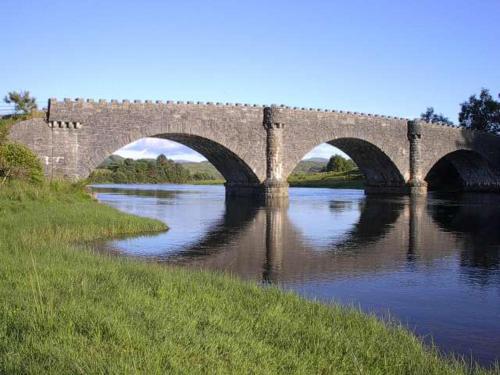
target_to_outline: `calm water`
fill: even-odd
[[[311,298],[359,306],[366,311],[397,318],[427,341],[433,340],[443,351],[459,353],[487,365],[500,358],[500,195],[429,196],[425,199],[411,200],[407,197],[367,197],[359,190],[310,189],[290,188],[290,201],[286,207],[259,207],[245,200],[225,201],[223,186],[135,185],[101,185],[93,187],[101,201],[126,212],[159,219],[169,224],[171,230],[161,234],[112,241],[98,245],[105,250],[152,260],[179,264],[192,267],[226,271],[257,282],[277,284]]]

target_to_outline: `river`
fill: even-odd
[[[227,272],[265,285],[274,284],[312,299],[355,306],[384,318],[395,318],[428,342],[434,342],[442,352],[463,355],[487,366],[500,359],[500,196],[483,194],[445,195],[431,194],[426,198],[414,199],[391,196],[370,197],[359,190],[308,188],[291,188],[289,203],[278,207],[262,207],[244,199],[225,200],[223,186],[165,185],[94,185],[93,189],[100,201],[125,212],[162,220],[170,226],[169,231],[161,234],[114,240],[95,244],[100,250],[160,262]]]

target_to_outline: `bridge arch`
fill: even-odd
[[[405,180],[402,174],[396,165],[386,153],[381,148],[370,142],[361,138],[349,137],[342,137],[325,142],[337,148],[349,156],[356,164],[364,176],[366,190],[379,188],[390,189],[391,187],[398,188],[404,186]],[[302,159],[305,154],[301,154]]]
[[[432,165],[426,174],[425,179],[428,186],[428,190],[476,191],[484,191],[497,190],[500,185],[500,177],[497,171],[494,170],[487,158],[480,153],[476,151],[465,149],[459,149],[448,153],[443,156]]]
[[[183,133],[163,133],[149,136],[148,138],[157,138],[174,141],[190,148],[205,157],[222,175],[227,182],[239,184],[259,184],[259,178],[249,165],[239,156],[232,150],[218,142],[198,135]],[[86,168],[88,173],[95,169],[110,153],[109,148],[96,153],[88,162]],[[131,143],[127,136],[125,139],[117,140],[116,144],[112,146],[115,149],[111,153]],[[131,142],[138,140],[139,139],[135,139]]]

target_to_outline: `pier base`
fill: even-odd
[[[225,183],[226,193],[226,197],[252,197],[258,200],[262,201],[266,204],[281,204],[288,201],[288,188],[289,186],[287,182],[266,182],[262,184],[232,183]]]
[[[371,186],[365,185],[364,188],[366,195],[402,195],[419,196],[423,196],[427,195],[427,183],[422,183],[420,184],[408,184],[400,186]]]

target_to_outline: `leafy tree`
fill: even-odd
[[[192,177],[193,180],[211,180],[215,178],[210,174],[205,172],[204,172],[197,172],[193,174]]]
[[[483,88],[480,93],[478,98],[474,95],[470,96],[468,100],[461,104],[461,110],[459,114],[459,122],[461,126],[470,129],[490,132],[496,134],[500,134],[500,101],[495,100],[491,95],[488,90]],[[500,100],[500,93],[499,95],[498,94]]]
[[[35,183],[39,183],[43,181],[43,169],[41,164],[35,154],[24,145],[13,143],[7,143],[0,146],[0,184],[8,180],[20,180]]]
[[[91,174],[90,181],[98,183],[110,182],[121,183],[183,183],[193,179],[188,171],[182,165],[178,164],[162,155],[159,155],[156,160],[152,159],[142,159],[136,160],[128,158],[123,161],[123,163],[117,164],[105,163],[99,167],[109,172],[102,172],[98,169]]]
[[[449,120],[449,119],[442,114],[436,114],[433,107],[428,107],[425,112],[421,114],[420,118],[425,121],[428,122],[434,123],[441,122],[450,125],[454,124]]]
[[[25,114],[31,113],[37,109],[36,99],[30,96],[30,91],[21,91],[19,92],[13,91],[8,93],[4,98],[4,102],[8,104],[15,104],[15,112]]]
[[[355,164],[351,159],[347,159],[343,157],[340,155],[333,155],[329,160],[325,168],[325,171],[330,172],[347,172],[357,168]]]
[[[157,164],[161,165],[162,164],[166,164],[168,160],[166,156],[164,154],[160,154],[157,158],[156,160]]]

